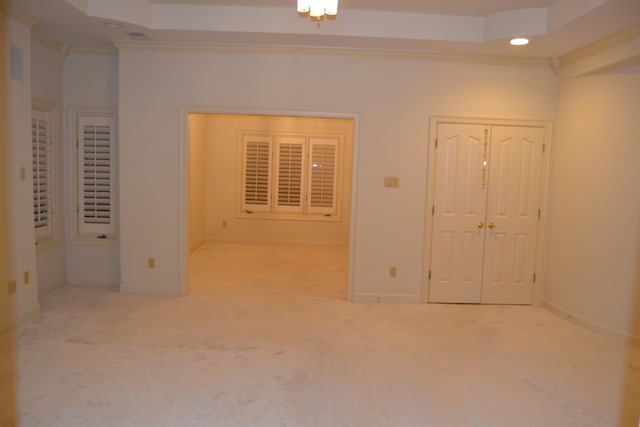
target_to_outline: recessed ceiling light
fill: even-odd
[[[528,44],[529,43],[529,39],[525,38],[514,38],[510,40],[510,44],[516,46],[523,46]]]
[[[149,36],[142,32],[130,32],[128,33],[127,33],[132,39],[140,41],[147,40],[151,40],[149,37]]]
[[[124,28],[124,25],[114,22],[105,22],[104,24],[107,28],[114,29],[120,29]]]

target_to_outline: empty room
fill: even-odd
[[[640,421],[640,146],[640,3],[635,0],[329,1],[251,0],[0,0],[1,87],[0,120],[0,425],[6,426],[637,426]]]

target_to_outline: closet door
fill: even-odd
[[[435,170],[435,187],[433,215],[429,288],[429,302],[464,303],[528,304],[533,302],[534,271],[543,152],[544,128],[447,123],[438,125]]]
[[[481,303],[529,304],[533,302],[534,269],[542,166],[544,129],[510,126],[492,126],[490,150],[486,227]]]
[[[431,275],[429,291],[429,302],[479,303],[481,299],[481,292],[487,192],[487,173],[485,169],[483,185],[483,159],[488,149],[489,127],[484,125],[454,124],[445,123],[438,125],[437,132],[436,170],[431,267]]]

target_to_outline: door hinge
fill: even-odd
[[[541,217],[541,210],[539,207],[538,212],[538,219],[542,218]]]
[[[542,152],[545,153],[546,149],[546,144],[543,143],[543,148]]]
[[[435,147],[437,150],[438,146],[438,140],[436,137],[435,142]]]
[[[435,213],[435,205],[433,205],[432,208],[432,215],[436,214]]]
[[[533,281],[535,284],[536,280],[536,275],[534,272],[533,277]]]
[[[430,281],[431,277],[431,273],[432,275],[431,270],[429,270],[428,274],[428,278]]]

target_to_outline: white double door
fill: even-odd
[[[533,303],[534,276],[543,153],[544,127],[496,126],[469,124],[441,123],[437,127],[437,139],[429,291],[429,302],[464,303],[527,304]]]

